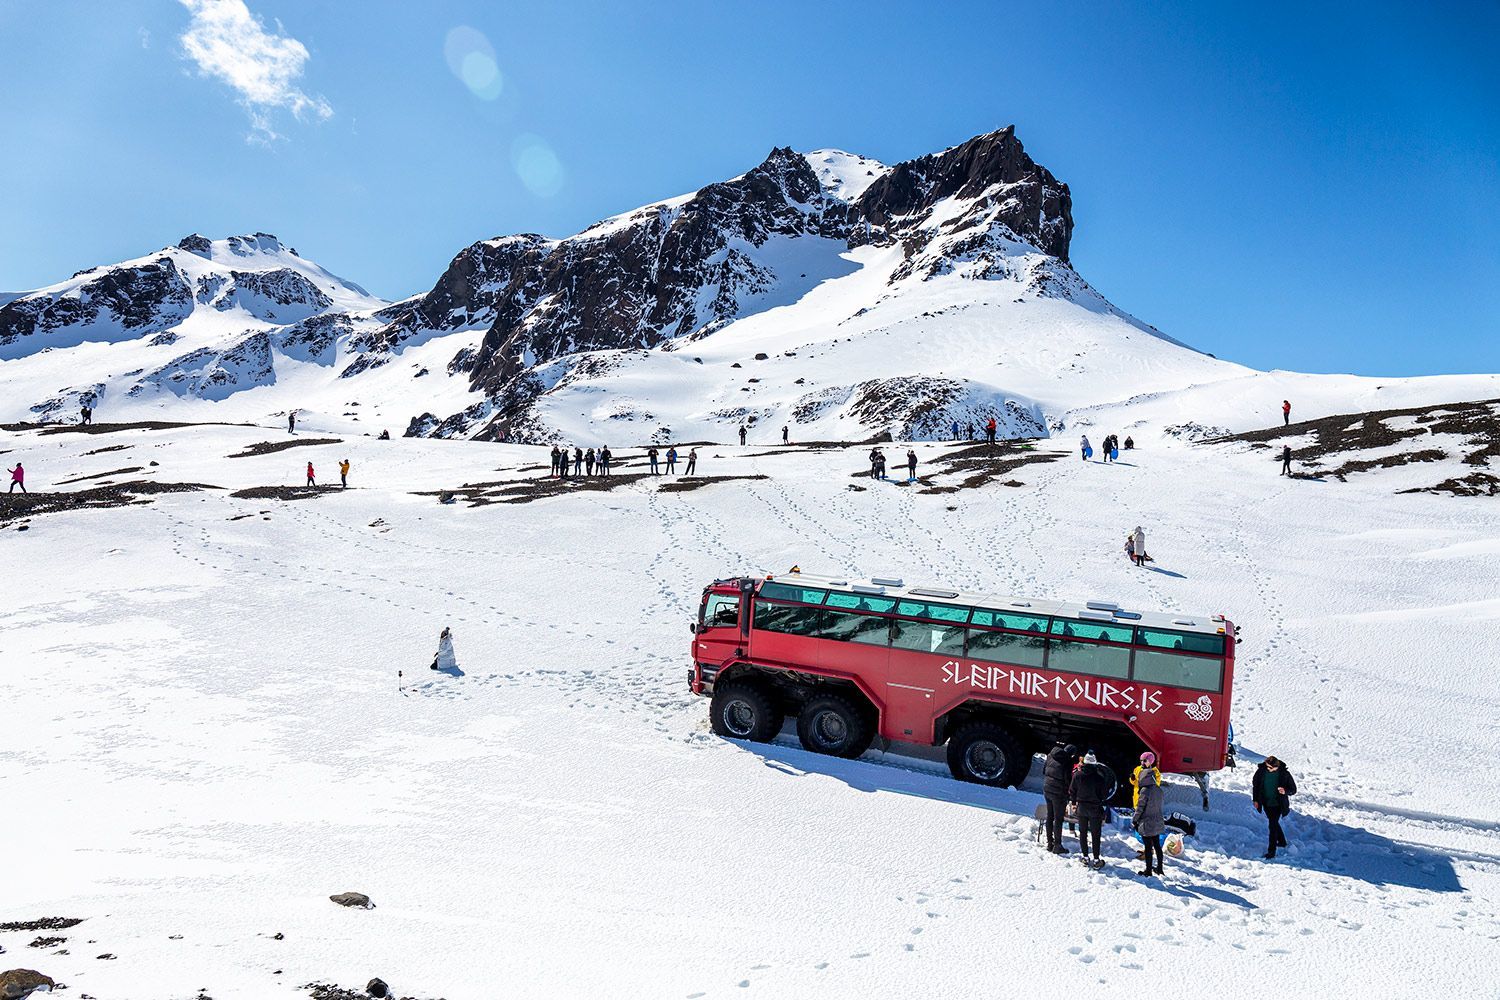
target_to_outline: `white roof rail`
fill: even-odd
[[[873,585],[888,587],[901,587],[905,584],[902,579],[898,577],[894,578],[876,577],[871,576],[870,581]]]
[[[1121,606],[1114,602],[1094,600],[1086,602],[1086,608],[1093,610],[1106,611],[1119,611]]]

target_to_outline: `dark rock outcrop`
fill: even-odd
[[[34,970],[24,969],[13,969],[0,974],[0,1000],[17,1000],[30,996],[35,990],[45,987],[51,991],[57,984],[52,978]]]
[[[374,905],[367,895],[356,892],[345,892],[329,896],[330,900],[342,906],[354,908],[373,909]]]

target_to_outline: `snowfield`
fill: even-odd
[[[1272,983],[1287,997],[1493,997],[1500,956],[1500,786],[1493,766],[1500,625],[1494,566],[1500,535],[1493,499],[1395,493],[1448,473],[1414,465],[1325,482],[1278,478],[1271,453],[1239,445],[1193,445],[1160,429],[1184,421],[1270,425],[1290,375],[1269,373],[1242,397],[1141,401],[1087,413],[1089,435],[1134,433],[1139,447],[1113,466],[1077,460],[1077,424],[1037,446],[1065,458],[1015,470],[1017,481],[941,494],[859,478],[867,446],[780,449],[764,427],[747,446],[700,446],[699,472],[726,479],[680,493],[651,480],[519,503],[442,504],[429,492],[546,476],[540,447],[362,436],[372,424],[312,413],[291,438],[283,426],[202,426],[89,434],[0,431],[6,466],[24,459],[32,490],[76,490],[135,478],[224,488],[152,495],[139,505],[35,515],[0,527],[0,654],[6,689],[0,780],[7,803],[0,922],[83,917],[66,931],[0,931],[0,968],[31,967],[100,1000],[296,997],[315,981],[356,988],[378,975],[401,996],[471,1000],[510,997],[1198,996],[1231,983]],[[1126,833],[1107,831],[1103,872],[1046,853],[1032,838],[1041,760],[1024,789],[999,791],[954,782],[933,753],[872,751],[854,763],[803,752],[790,728],[772,745],[738,744],[709,734],[705,701],[688,693],[688,628],[704,583],[736,572],[782,572],[795,563],[810,571],[877,574],[1001,593],[1119,601],[1124,607],[1225,613],[1243,628],[1232,717],[1247,766],[1217,774],[1207,814],[1188,781],[1174,780],[1167,804],[1200,817],[1199,833],[1161,879],[1142,880]],[[1252,763],[1276,753],[1298,781],[1285,855],[1263,862],[1264,824],[1248,804]],[[351,488],[298,500],[232,498],[231,489],[301,485],[307,460],[329,484],[347,456]],[[1392,405],[1479,398],[1491,379],[1411,387]],[[1120,538],[1144,524],[1156,568],[1136,569],[1120,556]],[[453,629],[458,672],[428,670],[442,627]],[[349,889],[369,894],[375,910],[341,909],[327,898]],[[234,459],[251,444],[342,438]],[[952,447],[915,444],[925,476]],[[627,474],[642,471],[638,441],[618,441]],[[753,350],[754,326],[734,331]]]

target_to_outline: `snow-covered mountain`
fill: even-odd
[[[781,147],[741,176],[603,220],[564,240],[526,234],[479,241],[458,253],[429,290],[391,305],[263,234],[212,241],[197,235],[143,258],[81,272],[48,288],[0,297],[0,420],[57,420],[93,400],[101,419],[278,420],[290,409],[332,428],[452,438],[603,443],[730,440],[742,424],[764,439],[785,425],[798,440],[946,437],[952,423],[980,426],[993,415],[1007,436],[1045,436],[1099,417],[1172,425],[1188,421],[1237,431],[1265,424],[1292,379],[1301,400],[1320,400],[1305,416],[1500,396],[1495,380],[1346,380],[1335,385],[1253,370],[1195,351],[1109,304],[1068,262],[1073,222],[1069,188],[1028,155],[1010,127],[892,167],[839,149],[799,153]]]

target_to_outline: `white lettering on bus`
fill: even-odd
[[[1159,690],[1131,684],[1120,687],[1106,680],[1068,679],[1038,671],[971,662],[966,666],[959,661],[949,660],[942,665],[943,683],[983,690],[1000,691],[1025,697],[1086,704],[1109,709],[1154,714],[1162,708],[1164,703]]]

